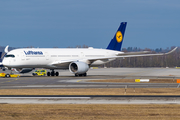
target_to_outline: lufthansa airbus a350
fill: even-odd
[[[47,73],[47,76],[57,76],[60,74],[54,70],[57,69],[69,69],[69,71],[77,76],[86,76],[88,71],[90,67],[97,66],[107,63],[118,58],[145,56],[165,55],[170,53],[176,50],[176,48],[171,51],[167,53],[155,54],[146,54],[146,52],[133,52],[127,53],[121,52],[121,48],[124,36],[127,23],[128,22],[122,22],[119,27],[113,38],[106,49],[95,49],[91,47],[87,48],[29,48],[15,49],[9,52],[8,49],[8,45],[5,49],[6,54],[3,58],[2,63],[3,66],[9,68],[9,69],[13,68],[22,73],[30,72],[31,71],[35,68],[44,68],[49,69],[52,71]]]

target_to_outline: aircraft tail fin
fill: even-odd
[[[8,50],[9,45],[5,47],[4,52],[6,53],[0,52],[0,67],[4,67],[2,63],[3,60],[6,55],[9,51]]]
[[[2,62],[2,57],[1,59],[2,53],[1,51],[0,53],[0,67],[3,67]]]
[[[0,52],[0,60],[2,57],[2,52]]]
[[[121,48],[124,36],[127,23],[128,22],[122,22],[119,27],[116,33],[111,41],[106,49],[113,50],[121,51]]]

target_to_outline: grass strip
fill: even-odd
[[[86,105],[73,104],[69,105],[69,104],[38,104],[0,104],[0,120],[22,120],[20,119],[27,120],[31,119],[36,120],[47,120],[51,119],[56,120],[62,120],[60,119],[67,120],[94,120],[92,119],[100,120],[104,119],[109,120],[109,119],[113,120],[118,119],[127,120],[131,119],[136,120],[152,120],[156,119],[161,120],[179,120],[180,118],[180,105],[161,105],[153,104],[155,105],[150,104],[146,105],[132,105],[106,104],[84,104]]]
[[[91,89],[93,88],[88,88],[86,89],[0,89],[0,95],[180,95],[180,88],[127,88],[125,93],[125,88],[97,88]]]

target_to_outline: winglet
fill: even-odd
[[[176,47],[170,51],[164,54],[167,55],[175,51],[178,47]]]
[[[6,53],[10,52],[8,50],[9,45],[7,45],[4,50],[5,54]]]

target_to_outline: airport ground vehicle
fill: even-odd
[[[0,73],[0,77],[5,77],[7,75],[4,73]]]
[[[0,73],[0,77],[20,77],[20,75],[19,74],[15,74],[11,73],[13,74]]]
[[[31,74],[34,76],[45,76],[47,73],[47,71],[43,69],[39,69],[41,70],[37,70]]]

